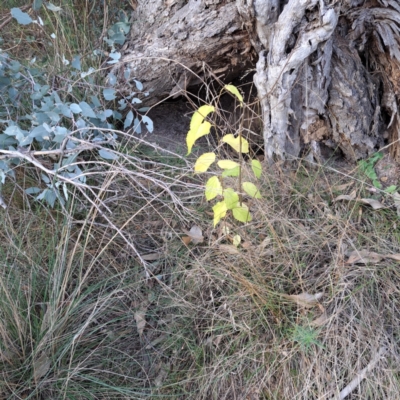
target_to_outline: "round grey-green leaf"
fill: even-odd
[[[72,103],[69,107],[71,111],[75,114],[77,114],[81,112],[82,112],[82,111],[81,107],[77,104],[76,103]]]
[[[33,22],[32,18],[27,13],[23,12],[18,8],[12,8],[11,11],[11,15],[16,19],[19,24],[23,25],[27,25]]]
[[[151,133],[153,132],[153,121],[147,116],[142,116],[142,121],[146,126],[148,131]]]
[[[107,160],[114,160],[118,159],[118,156],[114,153],[108,151],[104,149],[100,149],[99,151],[99,155],[103,158]]]
[[[90,118],[96,118],[96,115],[88,103],[84,102],[80,102],[79,105],[82,110],[83,117],[84,116]]]
[[[105,99],[105,100],[110,101],[114,100],[116,98],[115,94],[115,90],[110,88],[108,89],[104,89],[103,91],[103,95]]]

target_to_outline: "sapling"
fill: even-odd
[[[246,223],[252,221],[252,216],[247,205],[242,200],[242,196],[243,192],[249,196],[257,199],[261,198],[259,190],[252,182],[242,182],[242,172],[245,161],[242,154],[249,154],[250,149],[248,141],[242,137],[242,127],[240,127],[237,135],[231,134],[227,134],[222,137],[221,141],[227,144],[239,154],[239,162],[227,159],[217,160],[217,155],[213,152],[208,152],[200,155],[195,163],[194,169],[196,173],[202,173],[207,171],[212,164],[216,161],[219,168],[222,170],[220,174],[211,176],[205,184],[205,195],[207,202],[217,198],[219,201],[213,205],[214,219],[213,217],[215,227],[220,221],[230,210],[235,219],[241,222]],[[211,129],[212,125],[206,118],[217,109],[212,105],[203,105],[196,110],[192,117],[189,131],[186,138],[189,156],[196,141],[201,137],[209,134]],[[261,164],[259,160],[250,158],[249,163],[256,178],[260,178],[261,174]],[[224,90],[228,91],[238,99],[242,108],[244,104],[243,98],[238,89],[232,85],[225,85]],[[224,186],[224,177],[237,177],[237,190]]]

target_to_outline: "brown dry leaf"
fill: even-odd
[[[140,336],[142,336],[144,329],[146,325],[146,320],[145,318],[147,309],[142,309],[135,312],[134,316],[137,326],[137,330]]]
[[[370,264],[377,263],[385,257],[375,252],[370,252],[366,250],[362,250],[360,251],[354,251],[349,254],[349,258],[346,263],[349,264]]]
[[[162,253],[149,253],[151,254],[146,254],[142,256],[142,259],[146,261],[153,261],[158,260],[164,257],[164,254]]]
[[[195,225],[191,227],[190,231],[185,231],[186,234],[190,237],[193,244],[195,244],[202,243],[204,239],[201,228],[196,225]]]
[[[385,207],[382,203],[377,200],[374,199],[362,198],[363,199],[359,199],[359,200],[361,203],[370,205],[374,210],[377,210]]]
[[[325,311],[323,314],[322,314],[317,318],[310,323],[310,325],[316,327],[320,327],[324,325],[328,322],[329,319]]]
[[[223,253],[231,254],[232,255],[236,255],[240,254],[240,252],[235,246],[231,245],[226,245],[222,244],[218,246],[219,251]]]
[[[233,230],[233,226],[226,221],[224,221],[217,229],[217,233],[219,238],[223,236],[229,235],[231,230],[232,228]]]
[[[310,294],[306,292],[304,292],[298,295],[284,295],[284,297],[296,303],[300,306],[307,308],[311,308],[319,304],[319,300],[323,295],[323,293]]]
[[[161,387],[163,383],[163,382],[168,375],[168,371],[170,371],[170,364],[168,363],[166,364],[161,364],[161,367],[157,376],[154,381],[154,385],[157,387]]]
[[[247,241],[246,241],[242,243],[242,248],[245,249],[249,249],[253,247],[253,244],[251,242]]]
[[[332,189],[335,191],[341,191],[354,184],[354,181],[353,181],[340,185],[334,186]]]
[[[354,190],[349,194],[351,195],[341,195],[337,197],[334,201],[344,200],[351,201],[355,199],[356,199],[356,190]]]
[[[188,236],[184,236],[183,238],[182,236],[182,240],[185,245],[188,245],[192,240],[192,238]]]
[[[398,261],[400,261],[400,254],[393,254],[391,255],[387,255],[384,257]]]
[[[50,360],[45,353],[42,353],[41,356],[33,361],[33,371],[34,369],[33,376],[34,380],[36,381],[45,376],[48,371],[49,370],[51,365]]]
[[[262,253],[266,247],[270,245],[271,241],[271,238],[267,236],[257,247],[257,251],[258,253]]]

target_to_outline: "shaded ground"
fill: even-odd
[[[193,110],[188,102],[184,100],[165,102],[153,108],[147,115],[153,120],[154,126],[154,132],[140,136],[151,143],[154,143],[163,148],[183,155],[186,154],[186,135],[188,131]]]

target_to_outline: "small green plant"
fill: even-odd
[[[379,180],[374,168],[376,163],[381,159],[383,158],[383,154],[380,152],[378,152],[368,159],[359,161],[359,165],[361,172],[365,174],[372,182],[372,183],[376,188],[381,189],[382,185]]]
[[[291,340],[299,345],[302,351],[308,353],[314,344],[315,346],[323,347],[321,343],[318,338],[320,332],[312,327],[306,326],[296,325],[291,331]]]
[[[222,171],[219,176],[215,175],[209,178],[205,186],[205,196],[208,202],[218,197],[223,198],[213,206],[214,218],[214,226],[218,225],[221,219],[225,217],[228,211],[232,211],[233,217],[237,220],[244,223],[252,221],[252,217],[248,207],[242,200],[242,190],[249,196],[260,200],[261,196],[259,190],[252,182],[242,182],[242,172],[244,163],[243,154],[249,154],[249,144],[247,140],[242,137],[241,129],[239,129],[238,135],[227,134],[222,137],[222,142],[227,144],[239,154],[239,162],[231,160],[221,160],[217,161],[217,165]],[[201,137],[209,134],[212,126],[206,119],[209,114],[216,111],[214,105],[202,105],[193,115],[187,137],[188,156],[191,153],[194,142]],[[195,172],[200,173],[206,172],[209,168],[217,159],[215,152],[209,152],[201,155],[197,160],[194,167]],[[256,178],[260,178],[262,169],[260,161],[254,159],[250,159],[250,164]],[[243,97],[235,86],[231,85],[225,85],[224,89],[234,95],[239,100],[241,108],[243,106]],[[224,177],[238,177],[237,190],[229,187],[225,188],[223,182]]]

